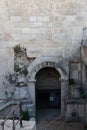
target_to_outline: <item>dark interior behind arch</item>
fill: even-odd
[[[61,106],[61,89],[60,76],[59,72],[54,68],[48,67],[46,67],[38,71],[38,74],[37,72],[35,79],[36,77],[36,87],[35,85],[36,89],[36,109],[41,109],[56,108],[60,108]]]

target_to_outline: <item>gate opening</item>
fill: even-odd
[[[53,117],[54,114],[58,115],[60,113],[61,107],[61,90],[60,75],[58,71],[54,68],[48,67],[46,67],[42,69],[36,74],[36,86],[35,84],[36,90],[36,119],[39,120],[43,119],[45,120],[47,118],[51,119],[51,117],[49,117],[49,115]],[[51,110],[51,114],[49,113]],[[43,117],[46,116],[48,117]]]

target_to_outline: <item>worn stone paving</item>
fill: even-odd
[[[84,125],[80,123],[66,123],[63,121],[57,121],[51,124],[50,125],[49,122],[43,121],[44,122],[39,122],[41,123],[37,124],[37,130],[84,130]],[[47,126],[46,124],[48,123],[49,125]]]
[[[45,110],[39,110],[38,112],[37,125],[36,129],[37,127],[37,130],[84,130],[84,125],[79,122],[75,123],[66,123],[62,120],[63,121],[59,120],[58,121],[59,114],[60,116],[60,111],[56,109],[49,109]]]

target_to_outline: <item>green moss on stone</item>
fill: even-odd
[[[14,52],[17,53],[21,52],[21,48],[20,45],[16,45],[14,48]]]

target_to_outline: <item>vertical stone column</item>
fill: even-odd
[[[85,65],[86,64],[83,64],[82,69],[82,88],[83,86],[86,90],[87,82],[87,78],[86,80],[87,74],[86,76],[87,70],[85,69],[87,69]]]
[[[65,113],[66,108],[65,103],[66,97],[67,99],[68,89],[68,80],[64,79],[61,79],[61,114]]]
[[[31,97],[34,108],[34,112],[35,112],[34,114],[36,115],[36,100],[35,97],[36,99],[35,90],[35,81],[29,81],[29,90]]]

